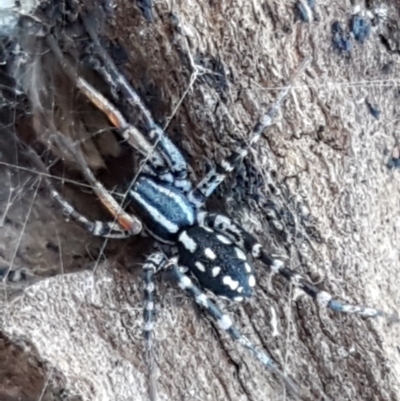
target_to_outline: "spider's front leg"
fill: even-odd
[[[337,312],[352,314],[368,317],[373,317],[384,316],[391,323],[399,320],[397,314],[387,314],[381,310],[361,305],[355,305],[344,303],[336,299],[329,293],[320,289],[308,281],[300,274],[285,266],[282,260],[272,258],[262,250],[262,246],[253,236],[230,219],[223,215],[215,213],[199,212],[198,219],[199,224],[210,228],[226,236],[237,245],[251,254],[254,259],[258,259],[271,268],[274,273],[277,273],[288,281],[294,286],[313,298],[320,306],[325,307]]]
[[[292,87],[294,82],[297,78],[305,69],[308,64],[309,60],[305,59],[294,73],[288,85],[282,88],[273,104],[271,105],[266,113],[258,123],[254,127],[248,146],[237,153],[233,153],[225,160],[218,164],[206,174],[206,175],[193,189],[188,195],[189,200],[199,208],[203,206],[207,199],[225,179],[242,161],[248,154],[251,147],[258,142],[266,128],[271,125],[274,117],[289,93]]]
[[[111,102],[84,79],[80,77],[72,66],[64,56],[54,36],[50,34],[45,37],[50,48],[63,71],[81,93],[101,111],[103,112],[111,123],[117,130],[123,139],[127,141],[128,143],[151,161],[151,163],[159,167],[164,167],[164,162],[160,154],[154,151],[153,147],[145,137],[132,125],[128,122],[122,114]]]
[[[96,23],[89,12],[81,17],[85,27],[92,41],[96,53],[101,59],[102,64],[100,67],[97,63],[93,66],[102,76],[111,89],[111,93],[114,99],[118,103],[128,103],[129,107],[135,115],[139,113],[146,131],[147,136],[156,151],[160,154],[167,165],[167,170],[173,177],[169,177],[164,173],[164,177],[161,175],[157,165],[151,160],[144,171],[152,175],[156,176],[158,180],[168,181],[177,188],[181,190],[185,193],[189,192],[192,188],[191,182],[188,178],[187,164],[185,159],[180,151],[170,139],[165,132],[154,120],[153,116],[140,97],[137,92],[130,84],[124,75],[118,69],[110,56],[100,42],[98,35],[95,29]],[[123,96],[122,100],[119,95]]]

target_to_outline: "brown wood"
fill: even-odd
[[[105,17],[107,37],[127,52],[127,62],[121,65],[134,87],[139,89],[158,122],[169,118],[183,96],[188,91],[166,130],[184,152],[197,178],[203,175],[208,160],[221,159],[245,139],[304,57],[312,57],[311,65],[299,79],[277,117],[245,165],[248,170],[258,174],[260,186],[250,184],[243,171],[227,182],[210,202],[210,209],[225,211],[258,237],[270,252],[287,257],[288,264],[340,298],[394,311],[400,303],[399,237],[400,172],[386,165],[398,143],[398,81],[400,64],[396,53],[400,46],[398,30],[399,9],[386,2],[388,18],[378,21],[364,45],[354,42],[350,53],[334,51],[331,41],[331,24],[338,19],[345,28],[356,7],[351,1],[316,3],[317,20],[309,23],[295,21],[293,2],[272,1],[211,1],[157,2],[154,6],[154,23],[147,22],[132,0],[118,0],[114,15]],[[76,396],[83,400],[148,400],[142,351],[140,264],[151,249],[148,240],[108,241],[104,257],[98,257],[103,241],[90,237],[73,223],[67,223],[44,189],[36,193],[37,175],[2,165],[1,211],[9,203],[8,190],[10,185],[19,192],[8,211],[0,237],[1,265],[23,267],[45,278],[2,302],[1,331],[10,343],[29,344],[25,354],[13,353],[0,362],[0,372],[12,372],[31,352],[43,367],[30,396],[38,400],[48,378],[53,395],[65,388],[69,397]],[[309,390],[314,400],[400,400],[399,326],[319,310],[310,300],[292,291],[281,278],[271,276],[259,264],[257,293],[251,301],[239,306],[226,306],[242,330],[259,346],[270,352],[283,369]],[[159,395],[161,400],[281,400],[288,396],[268,372],[199,314],[192,302],[164,274],[159,276],[156,337]],[[94,131],[108,127],[107,121],[61,79],[55,61],[47,54],[42,75],[58,107],[45,106],[48,118],[53,118],[60,130],[74,139],[94,136]],[[128,176],[125,166],[131,166],[129,153],[108,133],[86,143],[83,150],[92,169],[108,166],[109,175],[98,170],[101,178],[112,187],[113,176]],[[75,202],[80,211],[99,217],[105,216],[94,197],[83,192],[81,187],[65,185],[64,194]],[[29,166],[29,162],[14,158],[16,146],[2,136],[0,161],[19,167]],[[0,382],[0,398],[2,389],[23,395],[28,385],[24,378],[15,376],[15,382]],[[192,87],[188,51],[201,69]],[[271,207],[273,203],[281,230],[266,216]],[[378,120],[372,116],[365,102],[378,106],[381,113]],[[105,89],[96,75],[84,70],[93,84]],[[170,13],[179,17],[182,35],[177,33]],[[36,378],[36,368],[25,377]],[[371,13],[379,4],[370,2]],[[19,134],[24,127],[18,119]],[[32,203],[32,212],[23,226]],[[44,124],[35,120],[34,128]]]

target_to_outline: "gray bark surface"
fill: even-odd
[[[298,78],[286,102],[242,168],[224,184],[209,203],[211,210],[224,211],[257,237],[269,252],[285,258],[288,264],[340,299],[393,311],[400,305],[399,236],[400,170],[387,168],[388,161],[399,149],[398,79],[400,71],[399,10],[394,2],[385,4],[388,17],[377,20],[364,45],[353,40],[353,48],[347,54],[334,50],[331,39],[331,24],[338,19],[345,27],[352,13],[364,7],[364,2],[316,3],[317,20],[307,23],[296,20],[292,1],[213,1],[155,2],[153,23],[147,22],[132,0],[118,0],[112,16],[107,17],[107,36],[127,51],[127,62],[121,66],[134,87],[138,87],[158,122],[173,116],[167,131],[184,152],[197,180],[206,170],[207,163],[223,158],[247,139],[254,126],[306,56],[312,59],[305,73]],[[1,294],[0,344],[0,399],[57,400],[62,388],[66,399],[136,401],[148,399],[142,348],[142,308],[140,264],[152,248],[148,239],[133,238],[127,241],[108,241],[103,251],[103,241],[89,236],[72,222],[65,222],[59,208],[52,203],[35,173],[14,168],[30,166],[16,153],[17,146],[4,135],[1,139],[1,210],[0,251],[1,265],[22,268],[43,278],[15,292],[9,284]],[[222,304],[240,328],[253,342],[271,354],[285,372],[297,380],[317,400],[400,400],[399,326],[334,313],[317,308],[311,300],[293,290],[280,277],[272,277],[265,267],[257,263],[258,286],[252,299],[240,305]],[[216,328],[166,274],[157,277],[156,357],[160,400],[281,400],[289,398],[282,387],[261,365]],[[67,92],[57,122],[64,121],[63,132],[75,139],[93,135],[93,128],[106,130],[106,120],[91,107],[77,109],[70,100],[75,96]],[[102,144],[95,140],[83,146],[89,164],[96,169],[112,165],[117,176],[119,162],[105,157],[123,152],[108,133]],[[83,212],[104,218],[95,198],[80,187],[65,186],[64,193]],[[188,51],[201,68],[192,86]],[[174,31],[171,12],[179,18],[182,35]],[[380,109],[379,119],[372,117],[366,101]],[[370,12],[378,14],[378,4],[371,3]]]

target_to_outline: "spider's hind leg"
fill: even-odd
[[[399,320],[396,314],[389,315],[381,310],[361,305],[355,305],[344,303],[338,300],[334,299],[332,295],[327,292],[320,289],[308,281],[300,274],[289,268],[285,267],[283,261],[271,257],[262,250],[262,245],[249,233],[226,216],[214,213],[200,212],[198,219],[200,225],[204,225],[217,231],[226,236],[243,249],[250,253],[256,259],[258,259],[270,267],[273,272],[278,274],[283,277],[293,285],[314,299],[320,306],[325,307],[337,312],[352,314],[368,317],[372,317],[385,316],[390,323]]]
[[[279,369],[275,363],[269,355],[255,346],[247,337],[241,334],[237,327],[234,326],[228,315],[222,313],[222,311],[203,293],[199,287],[195,285],[189,277],[183,273],[181,268],[178,267],[172,258],[167,267],[171,268],[174,276],[177,281],[179,286],[190,294],[198,305],[205,309],[206,312],[218,323],[219,327],[227,333],[235,341],[245,348],[247,348],[260,362],[280,380],[284,383],[288,391],[296,398],[304,398],[301,390],[296,383],[282,372]]]
[[[147,356],[150,356],[152,348],[152,337],[154,322],[154,301],[153,297],[155,288],[154,285],[154,275],[160,271],[164,266],[167,260],[165,255],[161,252],[156,252],[147,258],[143,266],[143,289],[144,297],[143,320],[143,334],[145,342],[145,348]],[[153,363],[152,359],[150,358],[149,362]]]
[[[155,288],[154,283],[154,275],[162,269],[164,268],[167,260],[166,256],[161,252],[156,252],[147,258],[143,266],[143,299],[144,303],[143,306],[143,335],[145,346],[145,357],[148,369],[149,379],[149,393],[151,401],[156,400],[157,398],[157,390],[154,375],[153,337],[154,321],[154,292]]]

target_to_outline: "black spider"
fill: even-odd
[[[74,219],[94,235],[111,238],[122,238],[138,234],[144,228],[155,240],[175,247],[177,255],[168,260],[164,253],[157,252],[148,257],[143,266],[144,276],[144,334],[147,355],[151,355],[154,308],[153,296],[154,288],[154,274],[163,269],[170,269],[180,287],[192,295],[197,303],[206,310],[233,339],[246,348],[268,369],[283,381],[294,396],[301,397],[301,391],[295,383],[282,373],[269,355],[255,347],[233,324],[230,318],[221,312],[203,291],[207,290],[218,296],[237,301],[250,297],[256,284],[256,279],[252,259],[259,259],[271,269],[313,298],[318,304],[336,311],[371,317],[384,315],[383,311],[363,306],[345,304],[332,298],[331,294],[320,290],[297,273],[286,267],[281,260],[272,258],[262,249],[262,245],[249,233],[227,216],[220,214],[207,212],[204,205],[208,198],[225,178],[247,155],[250,147],[258,141],[290,90],[290,84],[280,92],[276,101],[254,129],[248,146],[217,165],[194,186],[189,179],[187,164],[180,151],[156,123],[136,92],[119,72],[113,62],[87,25],[94,47],[102,64],[102,70],[112,88],[111,94],[121,93],[141,113],[144,135],[126,121],[122,114],[100,93],[76,73],[64,58],[55,38],[48,34],[47,42],[65,72],[83,94],[105,113],[118,130],[122,137],[146,158],[143,168],[131,185],[127,194],[134,205],[139,218],[126,213],[95,178],[80,154],[68,140],[60,134],[55,136],[58,145],[71,154],[80,166],[85,177],[93,186],[95,193],[116,219],[112,222],[91,221],[78,212],[61,196],[47,178],[47,182],[53,197],[62,207],[67,216]],[[40,170],[46,169],[40,159],[35,154],[32,159]],[[297,75],[304,69],[300,68]]]

